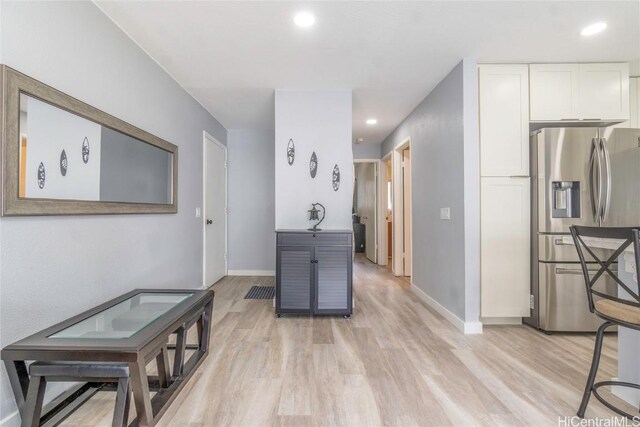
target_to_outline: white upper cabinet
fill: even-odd
[[[481,161],[481,176],[527,176],[529,172],[529,96],[528,65],[480,65],[479,70],[479,98]]]
[[[580,69],[579,64],[536,64],[530,66],[530,112],[532,121],[579,120],[579,89]]]
[[[640,78],[636,77],[629,80],[630,106],[630,113],[629,128],[640,128]]]
[[[599,121],[614,120],[621,121],[629,119],[629,69],[627,63],[599,63],[595,64],[530,64],[530,88],[531,106],[530,117],[531,121],[564,121],[595,120]]]

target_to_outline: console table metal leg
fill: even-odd
[[[40,421],[46,384],[45,378],[38,376],[32,376],[29,386],[24,408],[22,415],[22,420],[21,427],[36,427],[40,426]]]
[[[201,324],[199,322],[200,340],[200,350],[206,352],[208,349],[210,338],[211,325],[211,321],[213,306],[213,300],[205,306],[203,314],[200,320]]]
[[[15,398],[19,412],[22,416],[29,383],[29,377],[25,362],[23,361],[5,360],[5,366]]]
[[[131,378],[131,385],[137,416],[138,425],[141,427],[150,427],[154,425],[154,420],[149,389],[148,378],[146,372],[146,365],[143,359],[138,361],[129,363],[130,374]]]
[[[169,384],[171,375],[170,370],[169,363],[169,359],[167,347],[165,344],[156,358],[156,362],[158,371],[159,383],[161,388],[167,388]]]
[[[117,389],[113,420],[112,421],[112,427],[126,427],[128,424],[128,418],[130,407],[130,400],[131,390],[129,378],[121,378],[118,382]]]
[[[173,375],[177,377],[183,375],[183,366],[185,357],[186,345],[186,335],[187,331],[185,325],[180,327],[177,333],[176,342],[173,371]]]

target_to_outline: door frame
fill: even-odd
[[[354,167],[356,163],[371,163],[375,164],[376,197],[375,204],[376,205],[374,210],[375,214],[374,222],[376,226],[375,239],[376,251],[376,264],[380,265],[386,265],[386,258],[381,257],[382,251],[382,247],[381,243],[382,239],[382,228],[380,218],[384,218],[384,215],[382,215],[380,191],[381,191],[381,159],[353,159]],[[354,172],[354,183],[355,181],[355,170]],[[381,264],[381,259],[385,263]]]
[[[379,262],[379,265],[388,265],[388,259],[390,255],[392,259],[392,270],[393,268],[394,252],[395,248],[392,243],[392,253],[390,254],[388,250],[388,235],[386,216],[389,196],[387,187],[386,174],[386,163],[389,159],[391,163],[391,171],[392,169],[391,182],[392,186],[391,193],[392,209],[394,205],[393,192],[394,179],[393,174],[393,164],[392,151],[390,151],[380,159],[380,164],[379,169],[384,171],[384,175],[381,171],[379,175],[379,181],[380,189],[379,193],[380,201],[379,205],[380,219],[379,223],[381,228],[380,239],[380,249],[379,253],[381,262]],[[393,226],[393,208],[391,211],[392,228]],[[392,242],[393,240],[393,228],[392,230]]]
[[[411,137],[409,136],[393,148],[392,153],[393,195],[393,223],[392,227],[393,233],[393,248],[392,271],[395,276],[405,276],[403,263],[404,257],[396,256],[404,253],[403,248],[404,228],[404,194],[402,170],[402,153],[404,149],[411,149]],[[409,254],[413,258],[413,211],[412,207],[413,201],[413,197],[410,198],[409,208],[411,213],[410,220],[411,237]],[[412,177],[413,174],[410,175],[410,191],[413,192]],[[408,276],[412,276],[413,262],[411,258],[411,268]],[[410,164],[412,167],[412,159],[410,159]]]
[[[210,134],[203,130],[202,161],[202,199],[201,218],[203,251],[202,256],[202,289],[208,288],[206,281],[206,236],[205,232],[206,222],[206,217],[205,213],[206,207],[206,150],[207,142],[211,142],[223,149],[225,162],[225,225],[225,256],[224,254],[225,268],[224,275],[228,276],[228,166],[228,151],[227,147]]]

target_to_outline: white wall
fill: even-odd
[[[174,215],[71,216],[0,218],[0,347],[8,344],[134,288],[155,287],[195,288],[202,285],[202,220],[194,215],[195,207],[202,207],[202,131],[206,131],[225,144],[226,130],[103,14],[92,2],[6,2],[2,5],[0,31],[2,62],[98,108],[179,146],[179,213]],[[16,425],[15,404],[3,366],[1,376],[0,420],[9,417],[7,425]]]
[[[320,202],[325,206],[327,214],[320,228],[329,229],[352,229],[351,212],[353,185],[352,116],[352,95],[350,90],[315,91],[275,90],[275,161],[276,229],[305,229],[311,226],[313,222],[308,221],[308,210],[313,202]],[[332,189],[332,173],[335,163],[339,165],[341,182],[338,192]],[[309,161],[314,150],[318,159],[318,170],[315,179],[311,178],[309,171]],[[289,139],[293,139],[295,146],[295,162],[290,166],[287,162],[287,146]]]
[[[385,155],[407,138],[411,137],[412,174],[411,178],[413,230],[412,234],[413,268],[412,283],[430,298],[463,322],[476,325],[479,320],[479,194],[477,108],[477,73],[475,60],[465,60],[456,66],[394,131],[382,144],[382,154]],[[447,221],[439,219],[440,210],[443,206],[451,209],[451,219]]]
[[[275,185],[274,130],[229,130],[228,138],[228,268],[231,274],[275,274]]]
[[[380,159],[381,144],[367,143],[353,143],[353,156],[355,160],[365,159]]]

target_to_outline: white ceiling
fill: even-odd
[[[275,88],[314,89],[353,89],[353,136],[374,144],[382,141],[463,57],[474,57],[480,62],[545,62],[632,61],[632,74],[640,74],[640,0],[627,1],[512,1],[352,2],[123,2],[97,1],[98,6],[122,28],[228,129],[273,129],[273,94]],[[316,17],[316,25],[308,30],[293,26],[292,15],[301,10],[312,11]],[[579,34],[583,27],[597,21],[606,21],[609,27],[601,34],[586,39]],[[375,127],[364,123],[369,116],[379,119]]]

